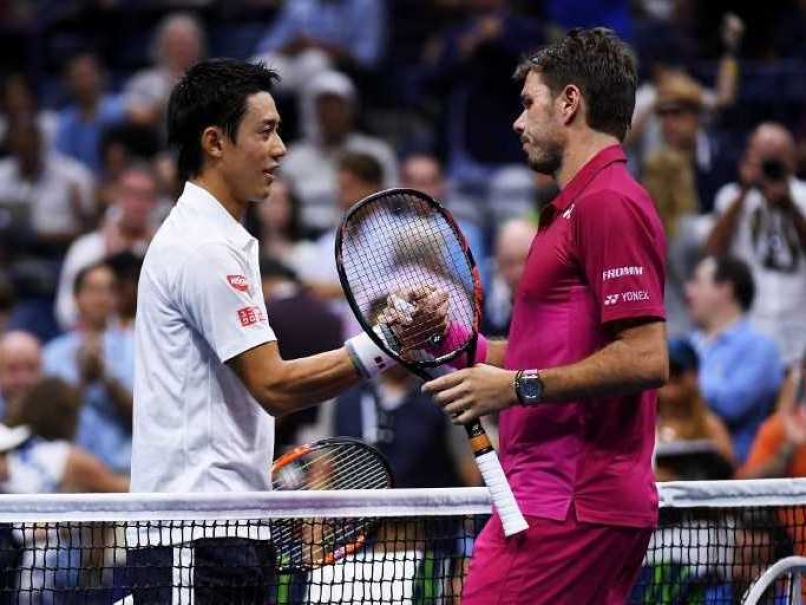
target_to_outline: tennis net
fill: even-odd
[[[482,488],[457,489],[315,492],[204,495],[196,494],[4,496],[0,498],[0,604],[200,603],[351,604],[458,604],[473,544],[490,512],[488,493]],[[630,598],[630,604],[735,604],[759,574],[783,557],[806,554],[806,479],[792,480],[667,483],[660,486],[661,520]],[[787,581],[773,583],[763,601],[777,604],[795,602]],[[353,529],[368,525],[373,529],[363,535]]]

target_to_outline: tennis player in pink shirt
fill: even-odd
[[[531,167],[538,173],[553,175],[562,192],[544,208],[516,295],[509,341],[488,341],[478,365],[436,379],[423,386],[458,424],[499,411],[501,460],[517,500],[530,525],[528,531],[505,539],[498,517],[494,514],[477,539],[462,600],[463,605],[514,604],[623,605],[639,570],[657,517],[657,497],[651,463],[654,440],[656,390],[668,376],[663,300],[665,237],[653,201],[629,173],[621,144],[631,122],[636,90],[636,62],[629,48],[608,29],[575,30],[521,64],[515,75],[523,81],[521,114],[514,124]]]

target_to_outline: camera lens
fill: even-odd
[[[762,161],[761,166],[762,173],[766,179],[774,181],[780,181],[785,179],[787,172],[784,163],[776,159],[766,159]]]

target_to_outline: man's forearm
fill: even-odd
[[[507,344],[507,340],[487,340],[487,354],[484,363],[499,367],[503,367]]]
[[[718,220],[716,224],[711,231],[705,246],[708,253],[713,256],[718,256],[726,254],[730,249],[736,229],[740,212],[743,206],[746,191],[742,190],[728,209]]]

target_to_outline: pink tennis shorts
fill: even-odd
[[[564,522],[528,516],[529,530],[508,539],[504,537],[499,517],[495,514],[482,530],[475,544],[462,599],[462,605],[623,605],[638,574],[652,533],[651,529],[600,525],[578,522],[572,505]]]

